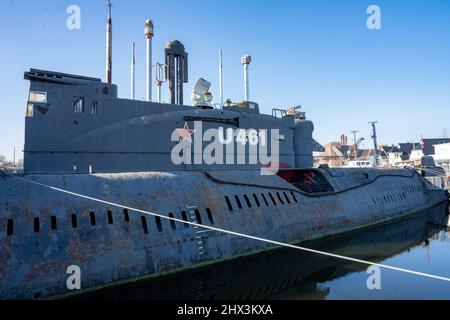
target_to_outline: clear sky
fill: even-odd
[[[343,132],[352,140],[349,130],[357,129],[366,138],[365,147],[371,147],[369,121],[378,120],[379,143],[389,144],[420,139],[421,134],[426,138],[442,137],[450,127],[450,1],[446,0],[327,0],[178,0],[144,1],[114,0],[113,15],[114,33],[113,82],[118,84],[121,96],[126,98],[130,91],[131,42],[136,41],[137,59],[137,96],[145,97],[145,43],[143,25],[146,18],[151,18],[155,25],[155,61],[162,61],[164,44],[170,39],[179,39],[190,54],[190,81],[186,88],[185,101],[189,101],[189,93],[198,78],[203,77],[212,82],[212,91],[218,103],[218,49],[224,50],[224,78],[225,96],[235,101],[243,100],[243,83],[241,55],[247,52],[253,56],[251,68],[251,100],[258,102],[264,113],[271,113],[271,109],[302,104],[308,116],[316,124],[315,138],[322,143],[338,139]],[[0,153],[12,159],[13,147],[23,150],[24,120],[28,83],[23,78],[23,72],[31,67],[104,78],[106,1],[101,0],[41,1],[3,0],[0,9],[1,114],[0,119]],[[367,7],[373,3],[381,8],[382,30],[370,30],[366,27]],[[73,4],[81,7],[81,30],[66,29],[67,7]]]

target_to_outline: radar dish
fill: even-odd
[[[210,107],[213,96],[209,91],[211,84],[210,82],[202,78],[200,78],[197,82],[191,94],[191,100],[193,105],[196,106],[205,106]]]

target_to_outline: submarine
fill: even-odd
[[[183,103],[183,84],[188,82],[188,55],[180,41],[170,41],[165,48],[166,63],[164,67],[169,87],[169,103],[119,98],[117,85],[97,78],[30,68],[23,77],[30,83],[25,119],[24,174],[0,173],[0,299],[50,299],[78,295],[145,281],[168,274],[173,274],[256,254],[273,249],[277,245],[241,236],[245,235],[290,244],[296,244],[348,233],[397,220],[434,208],[448,200],[446,193],[432,184],[414,169],[342,168],[313,167],[313,152],[318,144],[313,138],[314,124],[299,107],[272,110],[272,114],[263,114],[258,103],[249,101],[246,81],[246,99],[238,104],[228,100],[223,104],[212,106],[208,80],[200,79],[192,93],[192,106]],[[71,269],[80,275],[79,286],[71,286]],[[250,57],[245,56],[242,61],[247,75]]]

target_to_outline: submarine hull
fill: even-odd
[[[385,170],[373,169],[359,170],[315,169],[315,176],[322,175],[333,191],[306,192],[279,176],[262,176],[256,171],[152,172],[85,175],[25,175],[20,178],[4,176],[0,178],[0,212],[0,295],[1,299],[42,299],[69,296],[142,281],[165,274],[177,272],[252,254],[273,248],[271,244],[173,221],[171,218],[285,243],[297,243],[352,231],[397,219],[428,209],[448,200],[444,191],[434,189],[413,170]],[[80,271],[81,290],[69,290],[70,266],[76,266]],[[161,219],[141,211],[163,215],[169,219]]]

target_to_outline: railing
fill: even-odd
[[[291,116],[297,119],[305,120],[306,118],[306,112],[299,111],[301,107],[299,107],[301,106],[287,109],[281,109],[273,108],[272,111],[272,116],[276,118],[278,118],[278,115],[280,115],[280,118]]]

